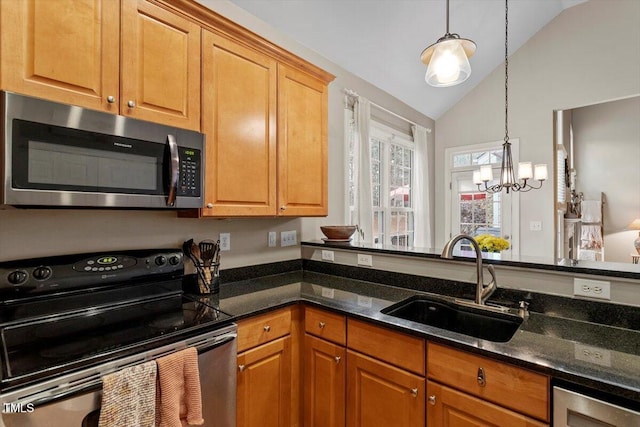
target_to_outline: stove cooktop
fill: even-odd
[[[182,292],[183,260],[169,268],[155,264],[159,256],[166,260],[179,255],[171,251],[163,255],[157,249],[146,253],[107,255],[93,255],[81,254],[76,257],[64,257],[64,265],[50,261],[47,265],[40,260],[28,260],[10,265],[0,263],[0,287],[6,291],[0,304],[1,377],[0,384],[3,390],[143,351],[198,334],[230,319],[229,315],[212,306],[187,298]],[[32,273],[44,265],[51,270],[49,281],[44,287],[54,288],[50,292],[38,291],[13,292],[8,290],[9,276],[16,271],[23,271],[30,276],[24,282],[35,290],[39,286]],[[110,276],[104,283],[100,276],[93,276],[84,268],[89,260],[104,259],[117,264],[126,256],[129,263],[124,280],[113,280]],[[64,285],[61,291],[58,286],[51,286],[54,282]]]

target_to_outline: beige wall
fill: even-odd
[[[267,231],[298,230],[298,239],[320,238],[319,224],[344,224],[344,177],[343,108],[342,88],[350,88],[373,101],[428,128],[434,128],[434,121],[291,39],[226,0],[201,0],[204,5],[334,74],[336,78],[329,88],[329,217],[314,219],[260,219],[200,220],[176,218],[176,213],[151,211],[63,210],[0,210],[0,261],[67,253],[166,246],[179,247],[184,240],[192,237],[196,239],[216,238],[219,232],[231,232],[231,251],[221,253],[222,269],[300,258],[300,247],[280,248],[267,248]],[[431,146],[433,160],[433,140]]]
[[[549,165],[550,171],[553,164],[553,110],[579,107],[640,94],[640,2],[633,0],[592,0],[565,10],[509,58],[509,133],[511,138],[520,138],[520,159]],[[444,176],[444,150],[450,147],[503,140],[504,134],[504,67],[502,64],[466,96],[436,122],[436,187],[435,206],[444,206],[448,178]],[[522,194],[520,198],[520,228],[521,256],[547,256],[553,254],[554,184],[552,177],[540,190]],[[445,242],[444,209],[437,209],[435,214],[436,248]],[[542,221],[542,232],[529,231],[529,221]]]

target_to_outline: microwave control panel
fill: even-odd
[[[179,147],[180,169],[180,174],[177,192],[177,196],[196,197],[201,197],[201,184],[202,170],[201,151],[193,148]]]

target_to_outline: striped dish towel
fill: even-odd
[[[201,425],[205,423],[202,417],[202,404],[198,365],[198,357],[196,348],[191,347],[163,357],[156,360],[158,367],[158,383],[159,389],[156,399],[156,426],[161,427],[180,427],[188,425]]]
[[[98,427],[129,427],[133,426],[144,427],[153,427],[155,420],[155,412],[156,392],[155,388],[157,368],[155,360],[123,369],[117,372],[103,377],[102,401]]]

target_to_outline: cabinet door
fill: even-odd
[[[328,212],[327,195],[327,85],[305,73],[279,64],[278,69],[278,195],[279,215],[290,216],[326,216]]]
[[[427,426],[432,427],[447,427],[451,426],[462,427],[543,427],[548,425],[529,418],[525,416],[479,399],[431,381],[427,381],[428,402],[427,407]]]
[[[238,355],[237,408],[237,427],[282,427],[290,425],[291,389],[291,350],[290,337],[287,336],[247,351]]]
[[[1,76],[2,89],[73,105],[117,113],[119,66],[119,2],[111,0],[13,0],[0,2]],[[112,103],[107,102],[111,95]]]
[[[277,72],[275,59],[204,30],[203,35],[203,130],[207,137],[207,166],[205,206],[202,216],[276,216],[276,100]]]
[[[200,130],[200,28],[197,24],[143,0],[122,0],[122,63],[120,109],[121,114],[183,128]]]
[[[304,346],[304,376],[303,380],[304,398],[304,427],[343,427],[345,423],[345,362],[345,348],[306,334]]]
[[[425,379],[372,358],[347,350],[347,427],[376,427],[383,426],[406,427],[423,427],[425,423]]]

